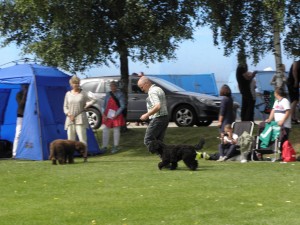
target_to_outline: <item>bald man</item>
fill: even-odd
[[[149,151],[150,142],[153,140],[159,140],[163,142],[166,130],[168,126],[169,120],[167,106],[166,97],[164,91],[159,87],[152,83],[146,76],[142,76],[137,83],[139,87],[143,92],[148,93],[148,97],[146,100],[147,109],[147,113],[143,114],[140,118],[142,121],[151,120],[146,130],[144,139],[144,143],[147,147]]]

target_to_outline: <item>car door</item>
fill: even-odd
[[[140,117],[143,114],[147,112],[146,102],[146,98],[149,96],[141,90],[138,86],[137,84],[139,77],[130,76],[129,78],[128,95],[128,109],[127,120],[130,121],[137,121]]]

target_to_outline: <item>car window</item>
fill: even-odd
[[[132,93],[135,93],[140,94],[144,93],[138,86],[137,84],[138,80],[139,79],[132,79],[131,82],[131,87]]]
[[[104,92],[109,92],[110,90],[110,80],[106,80],[104,83],[103,88],[104,86]]]
[[[95,92],[98,85],[98,83],[94,82],[88,82],[83,84],[82,83],[81,87],[83,90],[88,91]]]
[[[182,92],[186,91],[182,88],[168,81],[164,80],[160,78],[157,78],[152,76],[148,78],[150,78],[150,80],[151,80],[158,85],[158,86],[163,87],[167,89],[172,92]]]
[[[117,82],[118,89],[121,89],[121,85],[119,80],[113,79],[108,79],[110,80],[105,80],[102,84],[101,86],[103,86],[99,89],[101,89],[101,92],[109,92],[110,90],[110,82],[113,81]]]
[[[96,93],[105,93],[105,84],[104,80],[99,80],[98,85],[99,83],[97,90],[96,88]]]

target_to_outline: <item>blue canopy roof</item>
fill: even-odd
[[[4,68],[0,68],[0,83],[16,84],[29,83],[31,82],[33,76],[48,77],[69,77],[69,75],[68,75],[57,69],[58,68],[44,66],[36,64],[19,64],[21,65],[17,65],[10,67]]]
[[[30,84],[29,86],[23,120],[21,133],[17,150],[16,159],[45,160],[49,158],[49,144],[56,139],[67,139],[67,134],[64,128],[65,116],[63,110],[63,105],[65,93],[70,89],[69,81],[70,76],[59,70],[53,67],[49,67],[36,64],[22,64],[0,69],[0,98],[1,102],[0,113],[0,135],[1,139],[5,139],[13,142],[15,134],[16,125],[17,109],[16,96],[20,89],[20,85],[24,83]],[[89,153],[94,154],[100,153],[98,144],[91,129],[88,129],[88,147]]]

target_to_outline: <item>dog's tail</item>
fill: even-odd
[[[198,143],[199,144],[197,144],[194,146],[196,150],[201,150],[203,147],[205,143],[205,139],[202,137],[201,137]]]

